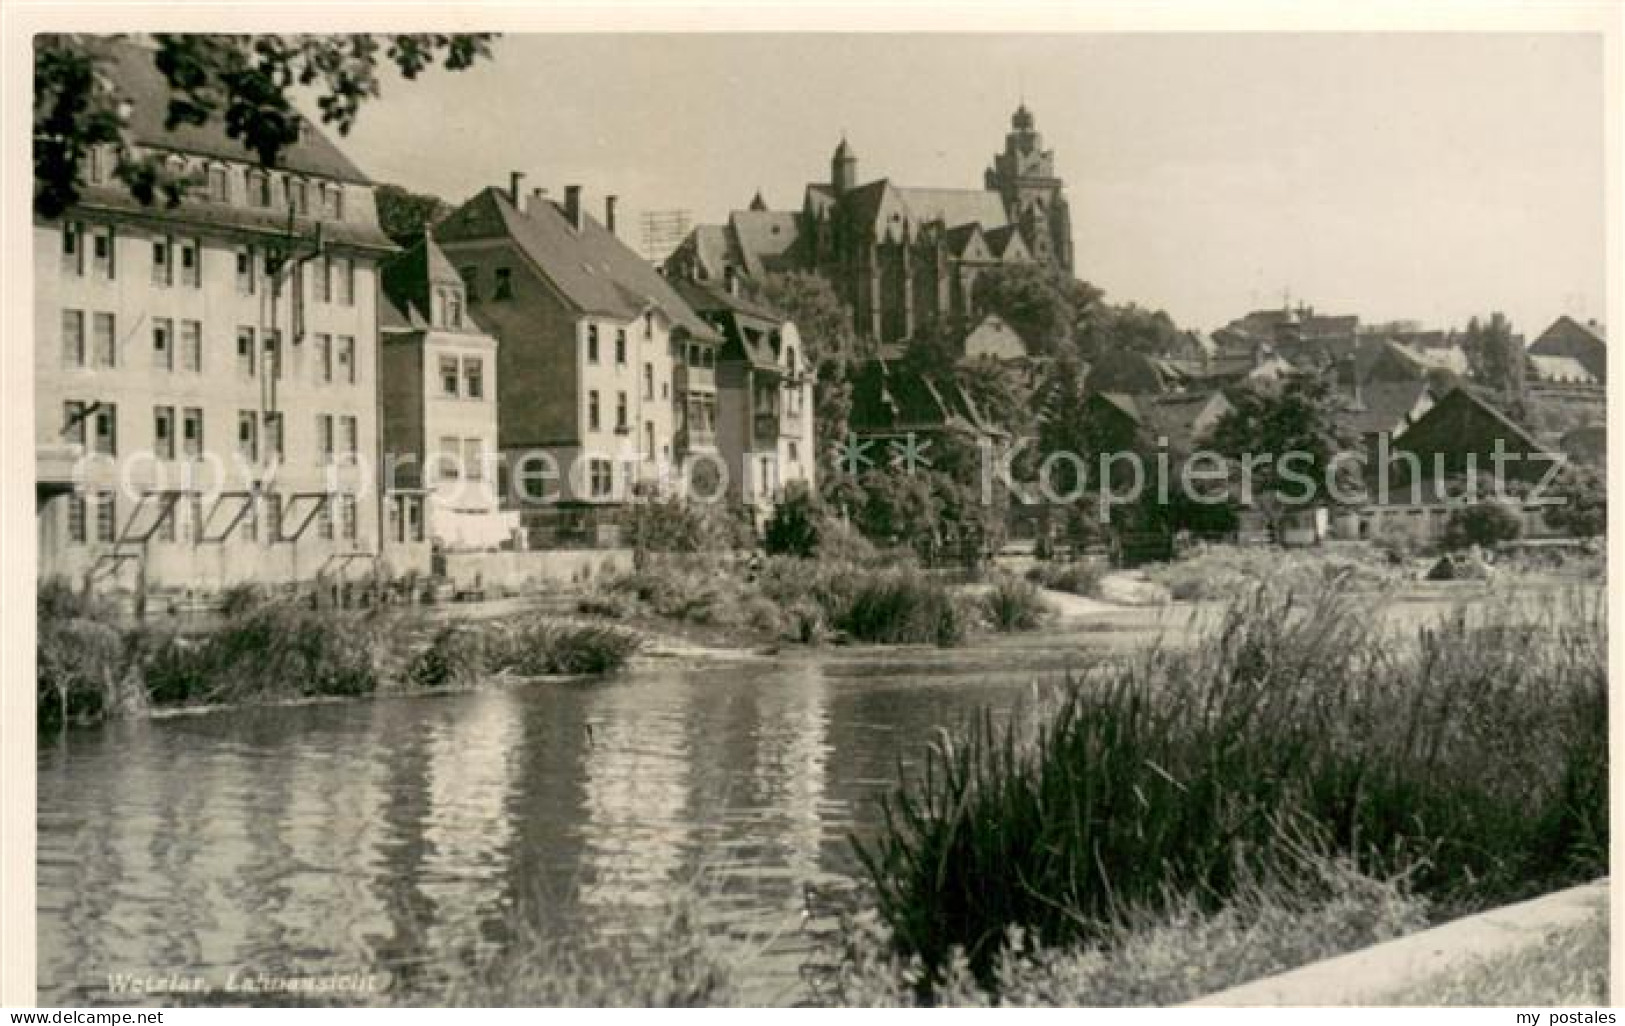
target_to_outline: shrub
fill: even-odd
[[[819,552],[821,536],[830,516],[821,499],[804,484],[797,482],[787,488],[767,524],[764,533],[764,548],[770,554],[808,558]]]
[[[1504,504],[1493,502],[1479,502],[1452,512],[1447,520],[1441,543],[1446,550],[1458,550],[1475,546],[1490,547],[1521,537],[1523,523],[1515,511]]]
[[[856,640],[878,644],[899,644],[918,643],[951,646],[962,642],[965,632],[963,615],[952,594],[943,586],[915,571],[880,571],[861,580],[850,598],[832,617],[833,625]]]
[[[1606,630],[1600,602],[1517,604],[1515,599],[1474,611],[1464,607],[1399,650],[1373,608],[1351,600],[1344,586],[1326,585],[1311,593],[1255,589],[1192,647],[1155,647],[1135,659],[1102,665],[1064,689],[1036,726],[981,719],[932,747],[921,771],[885,801],[883,831],[858,847],[880,910],[902,955],[921,959],[925,987],[944,979],[958,947],[983,985],[995,985],[995,952],[1010,927],[1023,927],[1044,948],[1098,943],[1123,908],[1159,908],[1168,894],[1192,895],[1204,911],[1219,907],[1251,880],[1279,872],[1282,830],[1323,838],[1327,854],[1353,859],[1381,878],[1409,872],[1417,893],[1451,912],[1510,899],[1607,872]]]
[[[1095,597],[1099,595],[1101,581],[1104,575],[1102,567],[1098,564],[1086,562],[1042,563],[1028,571],[1028,579],[1041,587],[1086,597]]]
[[[538,617],[499,630],[488,639],[488,668],[493,671],[507,671],[523,676],[606,674],[622,668],[641,645],[641,636],[621,628],[590,624],[560,622]]]
[[[488,663],[486,635],[478,629],[454,624],[443,627],[435,633],[429,644],[412,659],[406,674],[408,682],[418,686],[429,687],[467,683],[477,680],[487,672]]]
[[[1051,610],[1034,584],[1017,578],[1004,578],[995,583],[981,599],[982,612],[988,624],[997,632],[1008,633],[1036,630],[1044,622]]]

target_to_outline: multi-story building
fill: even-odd
[[[720,343],[716,330],[696,315],[652,266],[615,236],[615,197],[607,197],[602,224],[582,209],[580,186],[568,186],[563,203],[551,201],[541,189],[531,193],[521,210],[518,174],[507,191],[487,187],[435,226],[435,240],[463,282],[470,312],[497,340],[498,445],[503,455],[504,495],[520,507],[533,546],[610,538],[617,509],[639,491],[670,489],[683,470],[675,442],[677,420],[676,373],[688,345]]]
[[[727,498],[745,509],[757,527],[763,524],[787,486],[798,482],[814,489],[816,460],[813,415],[813,372],[794,322],[740,295],[737,280],[731,289],[678,280],[678,292],[724,339],[712,353],[709,344],[692,343],[679,371],[679,440],[689,457],[712,451],[726,468]]]
[[[37,511],[41,577],[117,587],[218,587],[240,582],[280,582],[373,571],[378,559],[381,500],[367,471],[377,453],[376,280],[378,260],[394,248],[379,229],[370,181],[312,125],[306,125],[275,171],[262,168],[218,124],[164,128],[165,86],[148,49],[115,43],[107,49],[105,71],[132,99],[133,144],[196,183],[178,206],[142,205],[110,177],[111,154],[94,152],[80,202],[59,219],[34,221]]]
[[[829,181],[807,184],[799,212],[771,211],[759,193],[746,210],[732,212],[726,224],[698,226],[666,260],[669,274],[690,280],[723,283],[731,276],[758,278],[767,273],[797,269],[816,270],[828,278],[853,311],[858,334],[883,343],[909,339],[925,324],[975,320],[974,290],[979,274],[1002,265],[1039,262],[1069,276],[1074,272],[1070,213],[1062,180],[1056,175],[1053,151],[1046,150],[1031,113],[1023,104],[1014,114],[1004,149],[986,172],[983,189],[904,187],[884,178],[860,184],[857,153],[843,138],[831,158]]]
[[[492,549],[513,542],[518,526],[518,513],[502,510],[497,485],[497,342],[468,315],[464,283],[427,231],[420,242],[384,266],[380,329],[381,427],[385,456],[384,470],[395,492],[419,491],[427,498],[427,531],[434,544],[444,550]],[[409,544],[406,523],[395,517],[386,523],[386,547]]]

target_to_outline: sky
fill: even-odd
[[[843,133],[858,153],[860,181],[886,177],[907,186],[978,187],[1021,99],[1032,109],[1071,202],[1077,275],[1106,290],[1109,300],[1165,309],[1183,326],[1211,330],[1253,308],[1303,302],[1324,313],[1356,313],[1369,323],[1405,318],[1444,328],[1499,309],[1531,338],[1560,313],[1603,319],[1605,298],[1604,124],[1602,39],[1582,33],[923,34],[508,35],[496,42],[492,60],[464,73],[435,72],[410,83],[390,78],[342,147],[373,178],[458,201],[518,170],[556,197],[577,182],[595,215],[607,193],[621,196],[620,234],[638,248],[641,210],[686,209],[697,223],[719,222],[761,190],[773,209],[799,209],[806,183],[828,180],[830,155]]]

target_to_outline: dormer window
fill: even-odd
[[[253,171],[248,174],[247,180],[249,205],[258,208],[267,208],[272,205],[271,196],[271,183],[269,175],[261,171]]]

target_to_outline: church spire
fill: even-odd
[[[758,188],[749,206],[749,210],[760,212],[769,210],[760,188]]]

